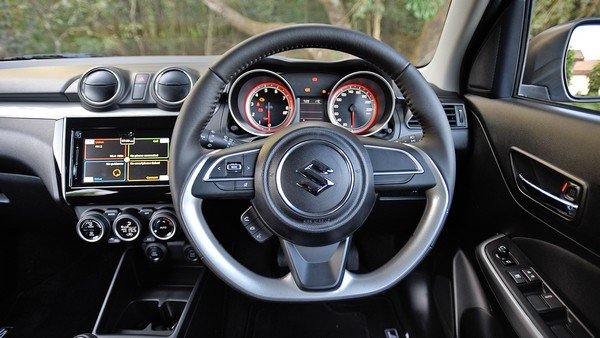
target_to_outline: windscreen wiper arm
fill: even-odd
[[[26,60],[49,59],[73,58],[80,58],[97,57],[101,55],[90,53],[58,53],[54,54],[27,54],[16,56],[8,57],[1,59],[4,61],[14,61]]]

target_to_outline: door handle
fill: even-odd
[[[521,174],[518,174],[518,177],[522,184],[527,190],[535,198],[539,201],[548,205],[565,215],[572,218],[576,216],[579,205],[568,201],[553,194],[549,192],[528,180]]]

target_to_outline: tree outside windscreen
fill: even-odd
[[[247,38],[267,30],[295,23],[328,23],[361,31],[387,43],[403,54],[416,65],[424,65],[430,61],[436,48],[451,0],[221,0],[3,0],[0,4],[0,58],[26,54],[85,53],[105,56],[120,55],[218,55]],[[307,49],[288,53],[294,57],[328,59],[340,59],[344,54],[328,51]]]

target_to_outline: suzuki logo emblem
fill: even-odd
[[[328,188],[335,184],[325,176],[333,173],[333,169],[329,168],[328,166],[317,160],[312,160],[308,165],[303,168],[295,171],[307,179],[296,183],[297,186],[303,189],[316,196]]]

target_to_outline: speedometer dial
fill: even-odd
[[[373,135],[388,125],[388,123],[392,116],[395,108],[395,94],[389,82],[381,76],[375,73],[368,71],[359,71],[345,76],[336,83],[331,90],[331,94],[328,99],[327,108],[327,112],[329,119],[332,123],[342,127],[355,134],[366,136]]]
[[[353,83],[349,83],[341,86],[331,95],[328,112],[331,121],[349,130],[354,133],[360,134],[370,129],[377,119],[378,111],[377,101],[374,93],[366,87],[360,84]]]
[[[280,84],[275,82],[264,82],[257,85],[250,90],[245,101],[245,112],[247,120],[255,129],[267,133],[272,133],[290,124],[294,109],[294,100],[292,95],[287,88]]]

